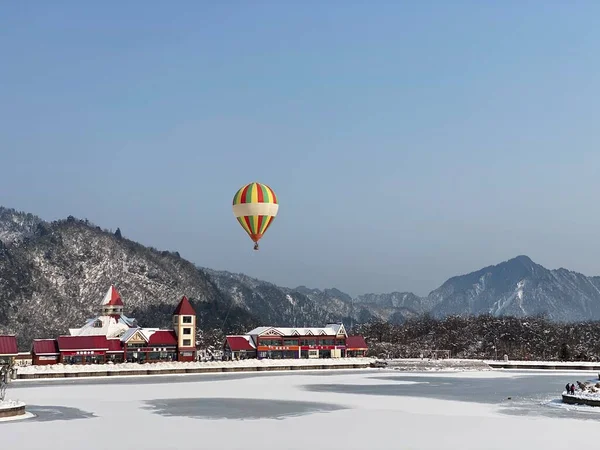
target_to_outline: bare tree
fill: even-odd
[[[0,402],[4,401],[5,397],[6,389],[13,371],[14,369],[14,363],[11,358],[7,361],[0,361]]]

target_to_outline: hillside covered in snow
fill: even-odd
[[[386,322],[396,326],[430,313],[434,317],[489,315],[495,317],[527,317],[543,315],[550,321],[575,321],[600,320],[600,277],[590,277],[564,269],[550,270],[522,256],[464,275],[454,276],[424,298],[405,292],[361,295],[355,298],[335,288],[321,290],[303,286],[288,288],[244,275],[200,267],[180,257],[177,252],[159,251],[123,237],[119,229],[113,233],[91,223],[71,217],[49,223],[31,214],[0,207],[0,333],[16,333],[22,348],[27,350],[33,337],[46,338],[69,332],[68,327],[81,326],[86,319],[96,315],[99,303],[108,286],[117,285],[125,303],[125,313],[144,326],[168,326],[175,306],[182,295],[187,295],[198,313],[199,341],[205,338],[218,342],[224,333],[241,332],[259,325],[304,326],[342,321],[349,328],[360,324]]]
[[[135,317],[142,326],[170,327],[172,313],[181,297],[185,294],[197,311],[199,336],[212,336],[216,342],[226,333],[243,332],[260,325],[297,326],[347,320],[348,309],[338,311],[326,302],[318,302],[301,293],[247,277],[199,268],[175,252],[155,250],[123,237],[119,229],[112,233],[84,220],[71,217],[49,223],[29,214],[0,207],[0,260],[0,333],[17,333],[20,349],[29,349],[32,338],[51,338],[68,333],[69,327],[77,327],[98,313],[100,302],[109,285],[115,285],[123,298],[126,316]]]

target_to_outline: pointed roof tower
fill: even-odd
[[[115,338],[121,336],[131,328],[138,328],[136,319],[127,317],[123,314],[123,302],[119,293],[113,285],[111,285],[103,298],[101,305],[101,314],[94,318],[87,320],[85,324],[79,328],[70,328],[69,332],[71,336],[104,336],[108,338]]]
[[[185,295],[184,295],[174,312],[173,314],[174,316],[185,315],[191,315],[195,316],[197,314],[196,313],[194,309]]]
[[[114,286],[115,285],[111,285],[103,299],[101,305],[102,311],[102,315],[120,316],[123,312],[123,303],[120,295]]]
[[[106,294],[101,304],[103,306],[124,306],[120,295],[114,286],[115,285],[111,285]]]

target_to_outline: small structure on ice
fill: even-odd
[[[571,383],[570,388],[565,390],[562,395],[562,399],[563,403],[593,406],[600,406],[600,382],[595,383],[588,381],[585,382],[577,381],[577,388]]]

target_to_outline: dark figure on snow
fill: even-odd
[[[571,395],[574,395],[575,391],[575,385],[573,384],[572,383],[570,389]]]
[[[567,383],[565,389],[568,395],[570,392],[570,385],[571,384]]]

